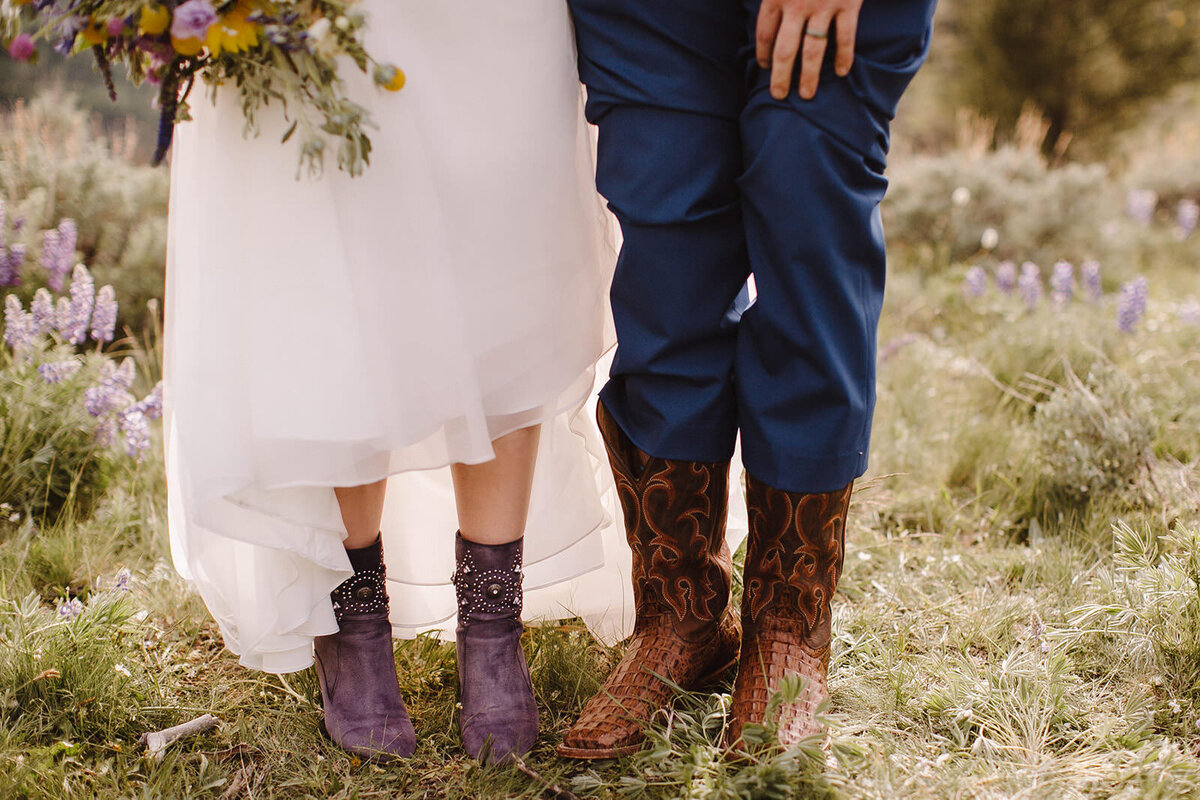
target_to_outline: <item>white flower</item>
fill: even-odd
[[[970,203],[972,195],[970,190],[966,187],[960,186],[955,189],[952,194],[952,201],[955,206],[964,207]]]
[[[999,244],[999,235],[996,229],[989,227],[983,231],[980,241],[981,247],[986,250],[992,250]]]

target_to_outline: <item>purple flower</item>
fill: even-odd
[[[1040,269],[1035,263],[1026,261],[1022,266],[1018,286],[1021,296],[1025,303],[1030,312],[1036,308],[1043,294],[1043,288],[1040,276]]]
[[[115,591],[128,592],[132,590],[132,577],[130,571],[126,568],[122,568],[117,574],[111,591]]]
[[[1200,325],[1200,303],[1193,296],[1183,303],[1178,312],[1178,316],[1181,322],[1191,325]]]
[[[86,340],[95,300],[95,283],[85,265],[79,264],[75,268],[70,289],[70,300],[65,324],[60,323],[60,331],[68,343],[79,344]]]
[[[1061,309],[1073,296],[1075,284],[1073,264],[1065,261],[1059,261],[1054,265],[1050,281],[1053,302],[1057,308]]]
[[[31,346],[33,342],[33,322],[32,315],[25,311],[22,303],[16,296],[10,294],[5,297],[5,331],[4,342],[16,352]]]
[[[1177,210],[1177,220],[1179,239],[1187,239],[1195,232],[1200,221],[1200,204],[1190,198],[1184,198],[1179,203]]]
[[[112,361],[106,361],[101,368],[100,382],[86,389],[84,393],[85,408],[92,417],[101,417],[112,411],[128,406],[133,401],[128,392],[134,377],[134,367],[132,359],[125,359],[119,367],[114,366]]]
[[[61,332],[69,327],[71,308],[69,299],[65,297],[59,297],[56,302],[54,320],[54,328]]]
[[[180,39],[204,39],[212,25],[216,23],[218,18],[214,8],[208,0],[189,0],[175,9],[170,30],[172,37]]]
[[[162,416],[163,408],[163,382],[159,381],[151,391],[134,406],[150,420],[155,420]]]
[[[1140,223],[1148,225],[1152,220],[1157,207],[1158,197],[1156,191],[1145,189],[1133,189],[1126,193],[1126,213],[1132,219]]]
[[[7,246],[6,221],[6,207],[2,199],[0,202],[0,252]]]
[[[79,616],[83,613],[84,608],[81,602],[78,598],[73,598],[60,604],[57,610],[58,615],[67,620],[72,620]]]
[[[1132,332],[1134,328],[1143,317],[1145,313],[1148,291],[1148,282],[1144,276],[1140,276],[1128,282],[1121,287],[1117,311],[1117,324],[1119,331],[1127,333]]]
[[[135,406],[131,406],[119,415],[119,426],[125,437],[125,451],[129,456],[140,460],[144,452],[150,445],[150,435],[148,422],[145,415]]]
[[[43,287],[37,290],[31,303],[32,323],[35,335],[40,336],[54,329],[55,325],[55,311],[53,299],[48,290]]]
[[[62,290],[66,275],[70,272],[74,262],[74,257],[77,240],[77,226],[71,218],[64,218],[56,229],[44,231],[41,259],[41,263],[48,273],[46,283],[51,290],[57,292]]]
[[[57,384],[77,373],[82,365],[77,359],[68,359],[63,361],[43,363],[37,367],[37,371],[46,383]]]
[[[988,279],[987,274],[983,268],[979,266],[973,266],[966,272],[963,289],[965,296],[977,298],[982,296],[986,293],[988,286]]]
[[[8,248],[0,247],[0,286],[18,286],[21,281],[21,273],[26,254],[26,247],[22,244],[15,244]]]
[[[97,444],[103,447],[111,446],[115,441],[117,434],[117,421],[113,416],[109,415],[103,417],[98,423],[95,431],[94,438]]]
[[[1009,259],[1000,263],[996,268],[995,275],[997,288],[1005,294],[1011,294],[1015,289],[1017,285],[1017,269],[1015,263]]]
[[[115,291],[111,285],[105,285],[96,293],[91,323],[91,337],[98,342],[110,342],[113,338],[117,318],[118,304],[115,298]]]
[[[1094,260],[1084,261],[1080,268],[1082,277],[1083,286],[1089,298],[1094,301],[1098,301],[1103,296],[1103,290],[1100,272],[1100,263]]]

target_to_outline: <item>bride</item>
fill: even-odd
[[[569,18],[565,0],[365,0],[368,47],[378,58],[404,66],[409,85],[396,95],[377,92],[368,77],[346,74],[352,93],[380,123],[369,169],[355,180],[330,169],[320,181],[294,180],[296,152],[279,144],[285,120],[265,117],[259,138],[243,139],[241,110],[233,90],[193,102],[195,120],[178,128],[172,175],[166,316],[166,423],[171,546],[177,569],[196,584],[230,648],[246,667],[283,673],[316,664],[329,736],[359,755],[403,757],[413,753],[416,738],[397,685],[391,638],[432,630],[456,634],[464,747],[474,757],[497,760],[528,751],[537,733],[537,711],[519,638],[525,618],[581,616],[605,639],[617,639],[628,624],[628,558],[597,488],[607,479],[596,435],[582,413],[608,336],[604,302],[613,256],[592,175],[590,142],[583,121]]]

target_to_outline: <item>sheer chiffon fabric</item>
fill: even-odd
[[[171,545],[176,567],[197,586],[231,650],[249,667],[287,673],[311,664],[311,638],[337,630],[328,592],[351,574],[333,487],[360,485],[391,476],[383,525],[393,623],[397,635],[454,631],[453,534],[457,526],[447,463],[489,461],[494,438],[523,427],[544,422],[526,541],[527,620],[581,615],[602,638],[619,639],[632,620],[627,554],[603,453],[586,405],[593,388],[596,362],[612,341],[604,303],[614,257],[608,224],[593,185],[591,143],[582,118],[568,13],[563,0],[366,0],[371,51],[407,71],[408,87],[386,94],[347,69],[350,90],[380,124],[367,174],[354,180],[334,169],[332,154],[322,180],[296,179],[296,148],[278,142],[287,125],[277,108],[262,116],[260,137],[244,139],[241,109],[231,86],[214,103],[195,92],[192,122],[179,126],[173,155],[166,311],[166,424]]]

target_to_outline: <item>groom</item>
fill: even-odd
[[[901,95],[927,54],[935,0],[570,0],[576,23],[581,76],[588,88],[587,118],[599,127],[598,186],[621,223],[624,239],[611,296],[619,343],[610,381],[601,394],[599,419],[623,505],[633,564],[637,624],[624,658],[563,740],[561,756],[604,759],[639,749],[645,722],[672,697],[668,681],[697,690],[738,663],[728,742],[736,745],[746,723],[763,723],[769,697],[785,675],[801,675],[807,688],[774,719],[783,745],[816,731],[812,713],[827,694],[831,602],[842,568],[845,519],[853,480],[865,471],[873,405],[877,322],[884,294],[885,256],[879,212],[890,123]],[[746,469],[750,527],[740,621],[730,606],[731,558],[724,542],[730,460],[739,431]],[[758,298],[734,326],[722,320],[752,273]]]

